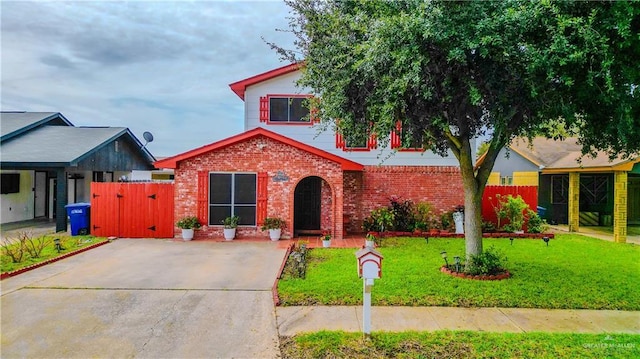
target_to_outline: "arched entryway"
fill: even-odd
[[[331,190],[329,185],[321,178],[317,176],[310,176],[303,179],[297,184],[294,194],[294,236],[307,235],[319,235],[322,231],[331,228],[330,216],[326,215],[330,213],[330,206],[326,205],[331,202]],[[325,208],[322,207],[324,202]]]

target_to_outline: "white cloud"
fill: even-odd
[[[147,147],[157,156],[173,155],[243,131],[243,102],[229,89],[228,84],[282,65],[277,55],[260,37],[288,46],[292,43],[292,35],[275,30],[287,27],[288,8],[281,2],[198,1],[194,2],[45,2],[2,2],[2,110],[49,111],[61,112],[76,125],[129,127],[140,139],[144,131],[152,131],[156,140]]]

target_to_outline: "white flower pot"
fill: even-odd
[[[280,239],[281,235],[282,229],[278,228],[279,229],[269,229],[269,235],[271,240],[273,241],[277,241]]]
[[[331,244],[331,240],[322,240],[323,244],[324,249],[325,248],[329,248]]]
[[[365,247],[373,248],[375,243],[374,241],[366,240],[365,241]]]
[[[182,237],[184,241],[189,241],[193,239],[194,235],[194,229],[182,229]]]
[[[225,240],[230,241],[234,239],[235,237],[236,232],[236,228],[224,228],[223,231]]]

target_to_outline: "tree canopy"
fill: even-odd
[[[423,148],[443,155],[452,154],[459,160],[465,191],[467,255],[482,252],[480,221],[480,202],[485,185],[499,151],[516,136],[552,136],[552,125],[559,122],[576,128],[586,153],[598,149],[607,151],[612,155],[636,155],[640,149],[640,115],[639,111],[640,57],[640,2],[468,1],[461,2],[418,0],[392,1],[358,0],[327,1],[317,0],[285,0],[293,10],[289,28],[297,37],[294,50],[278,49],[290,61],[304,61],[303,73],[299,84],[310,88],[322,98],[315,103],[318,118],[334,124],[343,134],[364,136],[373,131],[383,147],[399,122],[403,130],[422,142]],[[476,169],[471,145],[474,138],[489,134],[489,147],[483,163]]]

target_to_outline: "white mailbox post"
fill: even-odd
[[[370,247],[366,247],[356,252],[356,256],[358,265],[358,271],[359,277],[363,278],[363,333],[368,336],[371,332],[371,289],[374,283],[374,279],[380,279],[382,274],[381,270],[383,257],[382,254]]]

